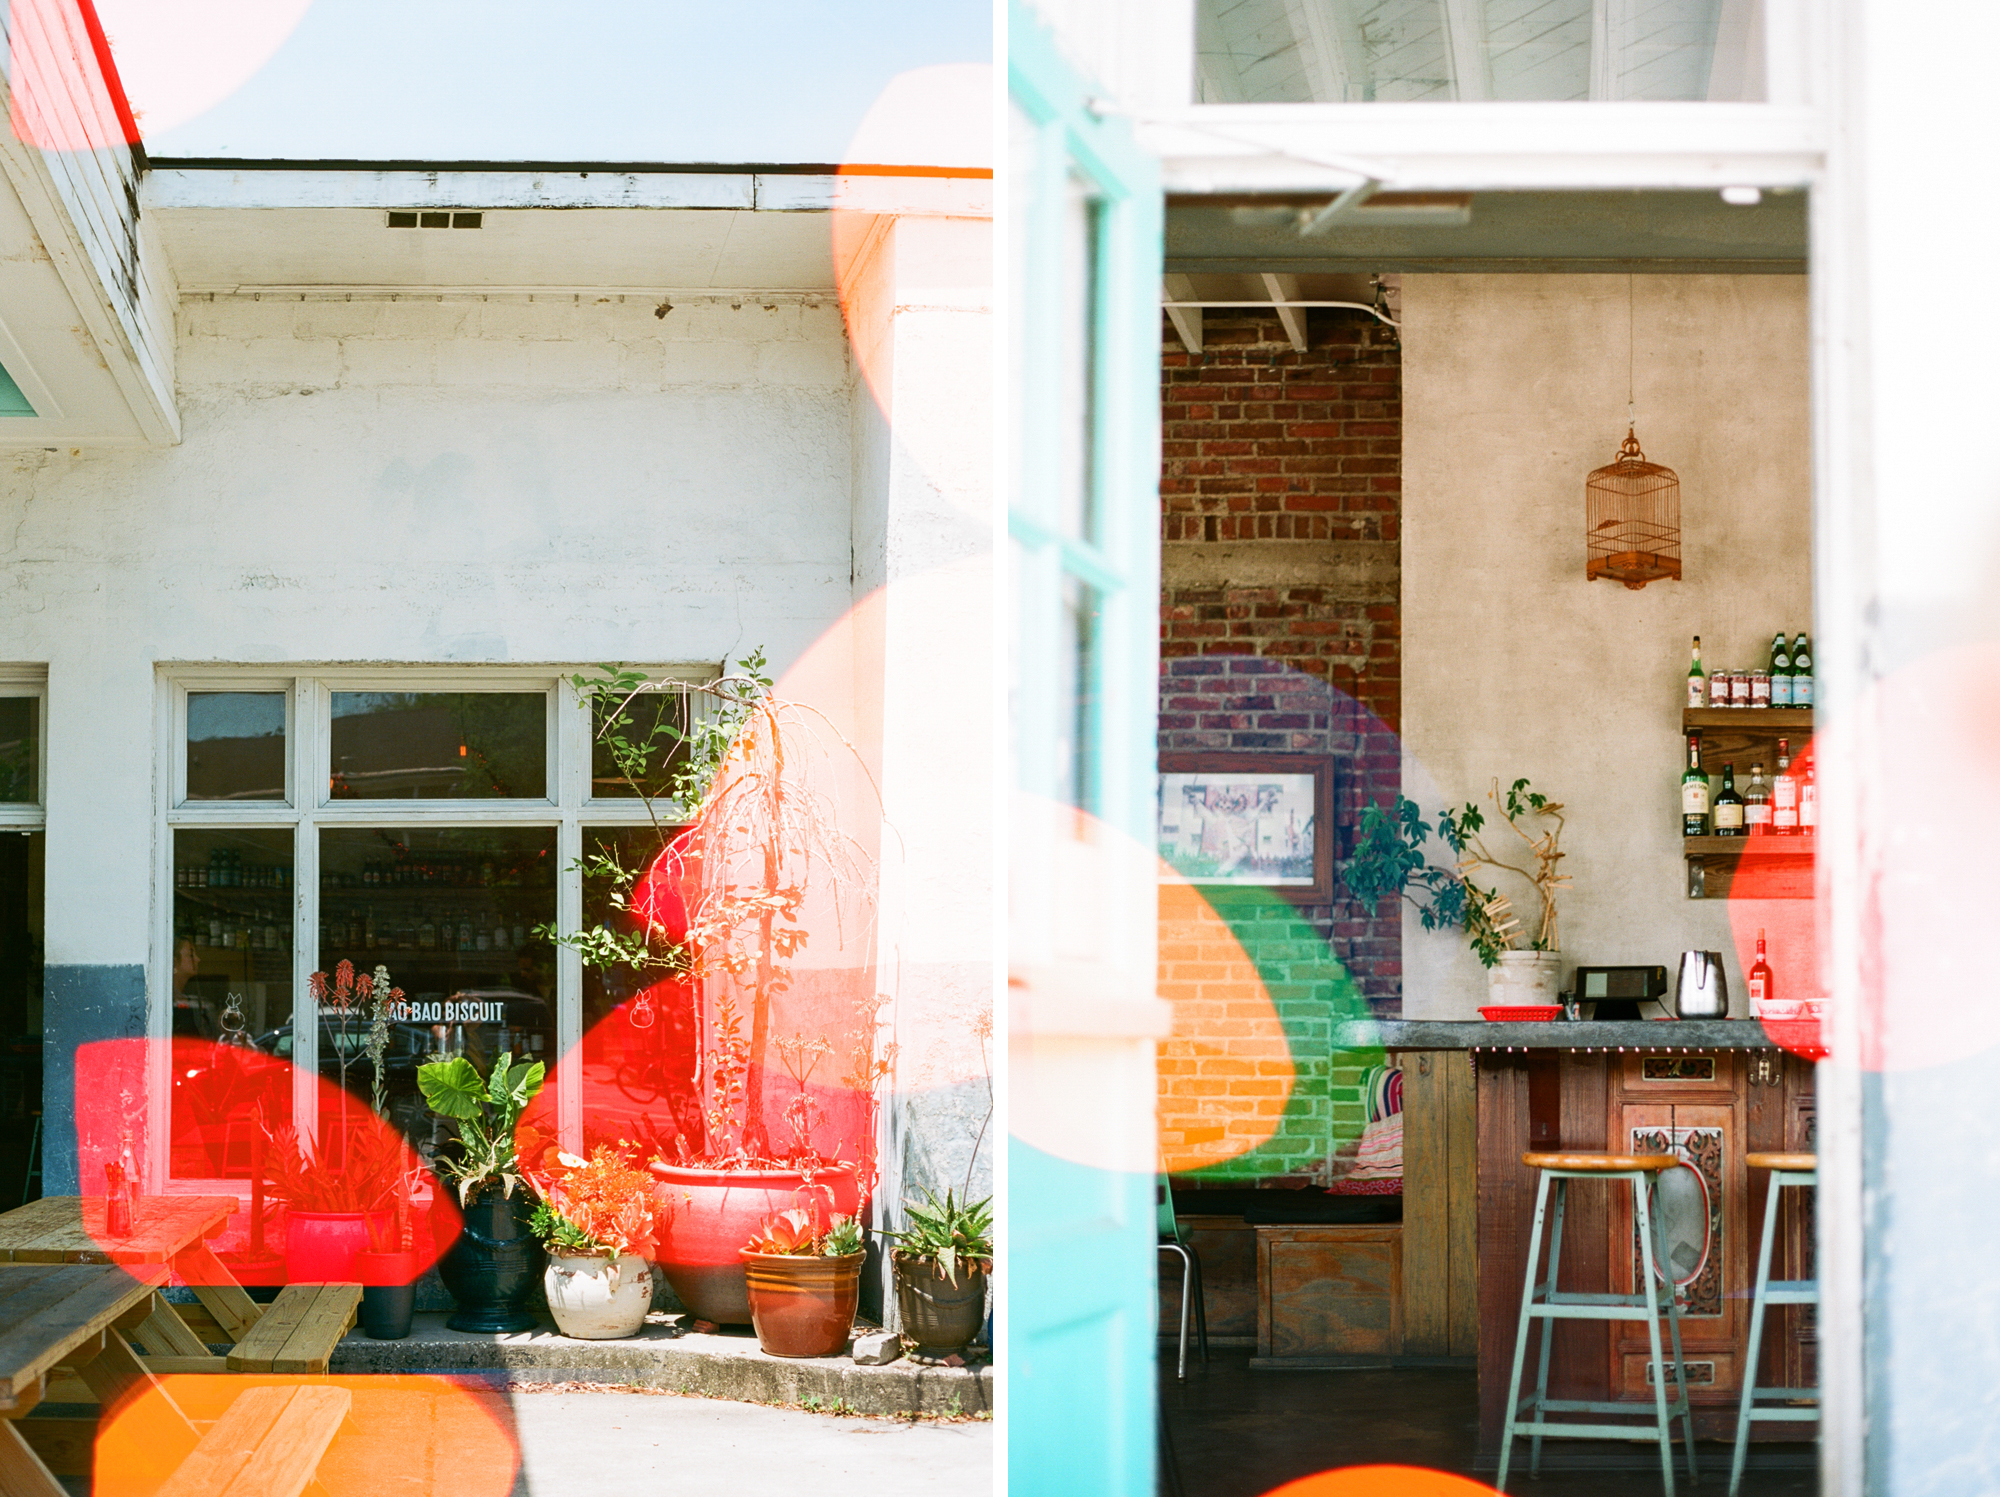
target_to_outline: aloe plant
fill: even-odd
[[[897,1241],[904,1258],[935,1262],[949,1283],[957,1284],[960,1266],[985,1272],[989,1268],[993,1254],[991,1197],[975,1202],[958,1202],[949,1188],[941,1203],[933,1191],[926,1190],[926,1204],[904,1200],[907,1225],[902,1231],[886,1231],[881,1234]]]
[[[439,1159],[439,1171],[457,1183],[462,1206],[468,1204],[474,1194],[497,1180],[506,1199],[523,1179],[515,1153],[515,1130],[522,1112],[542,1087],[546,1067],[540,1061],[526,1066],[513,1066],[511,1052],[502,1052],[485,1080],[463,1055],[420,1066],[417,1080],[429,1106],[440,1115],[454,1120],[460,1144],[456,1156]]]

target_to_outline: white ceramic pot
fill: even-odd
[[[572,1256],[551,1251],[544,1279],[548,1305],[561,1333],[577,1339],[613,1339],[634,1336],[640,1329],[651,1306],[653,1279],[645,1258],[623,1254],[614,1263],[601,1256]]]
[[[1562,962],[1559,952],[1506,951],[1499,954],[1496,965],[1489,970],[1489,1003],[1494,1006],[1544,1005],[1558,1004]]]

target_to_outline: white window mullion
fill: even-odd
[[[293,686],[288,777],[295,814],[294,872],[293,1061],[294,1126],[301,1140],[317,1137],[318,1015],[308,980],[317,967],[320,889],[318,828],[311,809],[323,803],[328,779],[326,747],[330,698],[319,680],[302,676]]]
[[[154,841],[151,962],[147,986],[147,1099],[142,1176],[152,1191],[163,1194],[171,1167],[172,999],[175,941],[173,918],[175,829],[162,820]],[[176,745],[183,746],[177,756],[184,767],[184,692],[163,679],[157,684],[154,716],[156,739],[173,759]],[[167,773],[154,775],[156,800],[168,814],[181,793],[177,775],[170,765]]]
[[[567,676],[557,683],[553,783],[563,813],[558,832],[557,861],[557,928],[565,932],[580,930],[582,915],[581,875],[576,866],[581,857],[582,829],[580,814],[591,788],[593,738],[588,704]],[[564,1148],[580,1155],[583,1150],[582,1068],[580,1058],[583,969],[580,952],[567,945],[557,945],[557,1060],[575,1056],[579,1063],[563,1067],[563,1083],[557,1094],[559,1139]]]

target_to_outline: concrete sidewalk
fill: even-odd
[[[511,1497],[566,1497],[584,1493],[727,1492],[732,1497],[794,1497],[802,1490],[833,1493],[866,1492],[872,1497],[931,1497],[940,1492],[971,1494],[993,1491],[994,1430],[991,1422],[919,1423],[819,1415],[704,1398],[634,1393],[516,1392],[510,1395],[523,1462]]]

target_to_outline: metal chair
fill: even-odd
[[[1515,1352],[1508,1392],[1496,1491],[1504,1492],[1516,1436],[1531,1437],[1531,1475],[1538,1475],[1543,1438],[1658,1440],[1666,1497],[1673,1497],[1672,1420],[1684,1419],[1689,1479],[1698,1481],[1691,1410],[1682,1355],[1678,1299],[1670,1277],[1666,1282],[1664,1306],[1660,1305],[1655,1267],[1664,1252],[1652,1206],[1660,1174],[1682,1165],[1672,1154],[1524,1153],[1523,1164],[1540,1171]],[[1649,1336],[1654,1405],[1652,1425],[1549,1422],[1548,1413],[1634,1414],[1638,1407],[1630,1403],[1551,1399],[1546,1396],[1554,1320],[1646,1321]],[[1625,1181],[1631,1189],[1641,1256],[1639,1292],[1632,1294],[1560,1292],[1557,1288],[1567,1187],[1571,1179]],[[1543,1323],[1538,1377],[1535,1392],[1523,1401],[1520,1389],[1531,1325],[1538,1319]],[[1674,1403],[1666,1402],[1667,1368],[1662,1353],[1658,1319],[1664,1310],[1672,1333]],[[1547,1281],[1538,1283],[1539,1252],[1553,1182],[1555,1186]]]
[[[1817,1388],[1759,1388],[1756,1380],[1765,1310],[1769,1304],[1817,1304],[1819,1299],[1816,1279],[1770,1281],[1769,1272],[1782,1189],[1788,1188],[1816,1189],[1816,1154],[1751,1152],[1746,1154],[1746,1167],[1771,1171],[1752,1307],[1745,1367],[1729,1489],[1730,1497],[1736,1497],[1745,1467],[1751,1421],[1814,1422],[1820,1417]],[[1785,1407],[1758,1407],[1759,1398],[1783,1400]]]
[[[1156,1190],[1158,1229],[1158,1251],[1178,1254],[1183,1263],[1177,1374],[1179,1380],[1185,1381],[1188,1344],[1189,1316],[1191,1303],[1197,1328],[1201,1358],[1205,1366],[1209,1358],[1199,1260],[1194,1248],[1183,1239],[1176,1217],[1167,1178],[1164,1174],[1157,1177]]]

